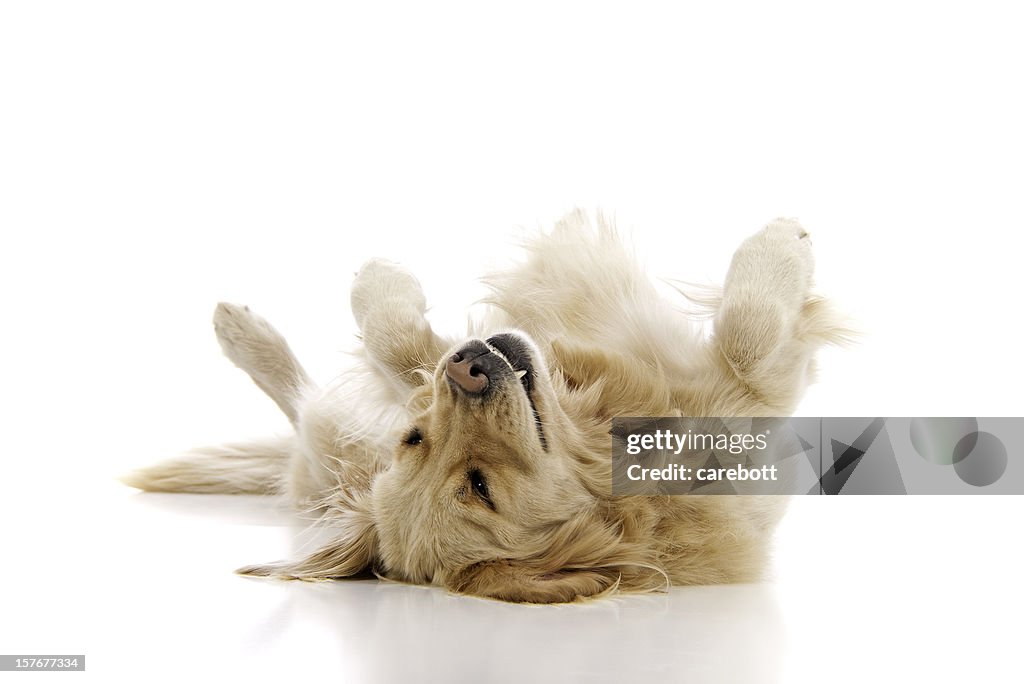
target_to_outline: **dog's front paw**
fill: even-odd
[[[777,218],[758,233],[751,237],[748,241],[756,244],[765,251],[768,258],[773,258],[780,264],[792,267],[809,285],[814,269],[813,249],[809,234],[796,219]]]
[[[760,231],[746,240],[735,254],[726,283],[727,297],[729,291],[759,291],[765,296],[771,296],[797,307],[801,306],[808,296],[812,283],[814,264],[813,250],[808,232],[794,219],[780,218],[773,221]]]
[[[396,263],[381,259],[371,259],[362,266],[353,283],[351,291],[351,309],[358,325],[363,329],[373,310],[386,303],[392,306],[397,303],[403,305],[401,308],[409,307],[421,316],[426,311],[426,301],[420,283],[412,274]]]

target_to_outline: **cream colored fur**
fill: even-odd
[[[316,510],[334,540],[311,556],[290,562],[244,568],[241,573],[303,579],[339,578],[369,571],[397,580],[443,586],[457,592],[521,602],[566,602],[616,591],[652,591],[670,585],[752,581],[762,576],[771,533],[784,508],[784,498],[739,496],[611,497],[609,426],[613,416],[780,416],[792,412],[812,375],[815,349],[844,335],[823,300],[811,295],[813,260],[808,234],[794,221],[779,218],[739,246],[720,294],[707,300],[714,309],[714,334],[705,340],[685,315],[661,298],[605,222],[576,211],[526,246],[527,258],[520,267],[488,277],[490,311],[473,337],[514,330],[529,346],[534,363],[531,397],[516,382],[492,392],[487,401],[468,399],[449,384],[443,363],[460,345],[435,333],[424,317],[426,300],[416,279],[394,263],[370,260],[356,277],[350,301],[363,339],[362,365],[328,388],[315,388],[279,333],[245,307],[220,304],[215,315],[216,331],[227,356],[253,378],[292,420],[297,432],[291,439],[205,449],[133,474],[125,481],[144,490],[284,494],[299,508]],[[486,477],[488,497],[481,496],[473,478]]]

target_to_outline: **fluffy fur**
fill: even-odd
[[[754,581],[763,573],[768,542],[786,501],[780,497],[726,496],[611,497],[609,431],[613,416],[779,416],[791,413],[812,375],[813,353],[822,343],[839,341],[844,333],[821,299],[810,295],[813,261],[808,235],[795,221],[778,219],[744,242],[734,256],[723,289],[703,301],[713,310],[714,332],[708,339],[657,293],[606,222],[575,211],[528,245],[523,265],[488,277],[490,312],[473,337],[483,340],[505,332],[518,353],[495,341],[485,349],[499,360],[484,396],[463,391],[450,360],[467,343],[439,337],[424,318],[426,300],[416,279],[394,263],[373,259],[360,270],[350,300],[362,337],[362,365],[337,384],[321,390],[312,383],[280,334],[246,307],[219,304],[213,321],[225,354],[279,405],[295,426],[294,437],[204,449],[132,474],[125,481],[141,490],[284,494],[299,508],[317,510],[333,541],[305,559],[240,569],[245,574],[301,579],[341,578],[371,571],[395,580],[443,586],[453,591],[517,602],[565,602],[616,592],[649,592],[669,585]]]

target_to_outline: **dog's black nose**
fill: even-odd
[[[463,391],[470,394],[480,394],[485,391],[490,383],[489,375],[494,373],[502,362],[492,355],[489,348],[482,342],[478,340],[473,340],[460,349],[446,361],[446,375]]]

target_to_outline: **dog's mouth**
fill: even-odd
[[[543,424],[536,403],[533,391],[534,387],[535,372],[530,347],[521,337],[510,333],[502,333],[491,337],[486,340],[486,344],[504,359],[523,387],[530,405],[541,446],[547,451],[547,444],[543,428]]]
[[[546,451],[547,445],[540,413],[535,398],[536,374],[532,350],[528,342],[514,333],[502,333],[490,337],[485,341],[471,340],[446,361],[445,368],[448,383],[455,392],[473,397],[486,398],[497,388],[507,383],[513,375],[522,387],[530,406],[541,445]]]
[[[491,337],[486,340],[486,344],[506,363],[517,378],[529,396],[532,394],[534,370],[530,350],[524,341],[518,336],[508,333],[503,333]]]
[[[541,413],[537,409],[537,402],[534,397],[534,381],[535,377],[534,362],[529,347],[521,337],[507,332],[487,338],[486,344],[501,355],[526,392],[526,398],[529,402],[529,409],[534,415],[534,423],[537,427],[537,433],[544,451],[548,451],[548,441],[544,435],[544,423],[541,419]]]

